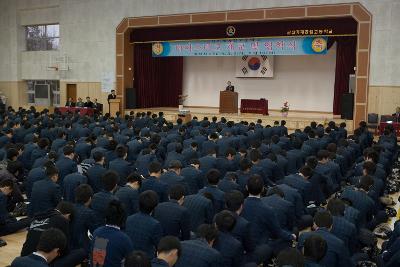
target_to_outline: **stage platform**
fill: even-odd
[[[315,121],[319,124],[327,125],[328,122],[332,120],[339,124],[342,122],[346,122],[348,131],[353,133],[353,120],[348,120],[340,119],[341,116],[333,115],[333,113],[323,112],[297,111],[290,111],[287,117],[283,117],[279,111],[275,110],[269,110],[270,115],[266,115],[247,113],[221,113],[220,115],[218,108],[214,107],[184,107],[184,109],[190,110],[191,117],[197,116],[200,121],[204,117],[208,117],[210,121],[213,116],[217,116],[218,118],[225,117],[228,121],[231,120],[237,122],[243,121],[254,122],[261,118],[263,125],[273,125],[273,122],[277,120],[279,121],[283,119],[287,122],[287,126],[289,130],[302,129],[307,126],[313,121]],[[128,115],[130,111],[139,112],[144,112],[149,111],[156,113],[163,111],[165,118],[169,121],[175,122],[178,118],[178,108],[164,107],[157,107],[153,108],[124,110]]]

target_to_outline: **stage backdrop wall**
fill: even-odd
[[[235,57],[185,57],[183,67],[183,94],[188,95],[185,106],[200,106],[219,107],[219,91],[225,89],[226,85],[226,81],[230,80],[239,94],[239,107],[240,105],[240,99],[245,98],[254,99],[265,98],[269,100],[269,109],[280,109],[284,102],[288,101],[292,110],[299,110],[332,112],[333,108],[336,50],[336,44],[324,55],[302,56],[274,56],[274,78],[235,78]]]

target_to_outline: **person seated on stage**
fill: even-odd
[[[11,263],[11,267],[20,267],[31,266],[44,267],[46,266],[59,256],[61,251],[64,250],[67,244],[67,239],[63,232],[54,228],[50,228],[52,229],[48,229],[41,234],[39,242],[36,251],[31,254],[27,256],[22,257],[18,257]]]
[[[84,107],[91,108],[93,107],[93,102],[91,101],[89,96],[87,97],[86,98],[86,102],[84,103]]]
[[[234,92],[234,87],[235,86],[231,85],[231,81],[228,81],[227,84],[226,91],[229,91]]]
[[[75,107],[75,103],[73,102],[73,98],[70,97],[70,99],[69,97],[65,105],[67,107]]]
[[[395,121],[398,122],[399,122],[400,118],[400,106],[398,107],[396,107],[396,112],[391,115],[394,117],[395,117]]]
[[[84,107],[85,104],[82,100],[82,98],[78,98],[78,101],[76,103],[76,107]]]
[[[92,103],[92,108],[97,109],[99,109],[101,104],[97,102],[99,101],[97,99],[96,97]]]

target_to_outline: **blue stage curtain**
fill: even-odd
[[[134,85],[137,91],[137,103],[139,108],[162,107],[178,107],[178,96],[182,94],[183,72],[183,57],[152,57],[152,48],[151,43],[138,43],[134,45]]]

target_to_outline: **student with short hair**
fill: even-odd
[[[139,212],[128,217],[126,221],[126,227],[125,231],[132,241],[133,247],[136,250],[141,250],[145,252],[150,259],[155,258],[155,253],[158,243],[161,238],[163,234],[163,230],[160,222],[151,216],[154,210],[158,204],[158,195],[153,191],[149,190],[142,192],[139,196]]]
[[[138,210],[139,189],[140,189],[142,181],[142,176],[137,173],[131,173],[127,178],[127,184],[119,188],[115,194],[116,197],[122,202],[127,215],[128,216],[129,216],[137,212]]]
[[[103,186],[101,178],[107,171],[106,167],[105,169],[104,167],[105,163],[105,158],[104,154],[100,151],[97,151],[93,153],[93,158],[95,162],[95,164],[90,167],[89,168],[86,173],[86,175],[88,178],[88,183],[92,188],[95,194],[103,189],[104,189]]]
[[[151,265],[153,267],[171,267],[175,265],[180,256],[181,252],[181,245],[179,239],[174,236],[164,236],[160,241],[157,247],[157,257],[152,260]]]
[[[142,251],[133,251],[126,257],[124,267],[154,267],[151,262],[148,258],[146,254]]]
[[[105,216],[104,212],[108,205],[112,200],[117,200],[117,198],[114,194],[115,190],[116,190],[119,179],[118,173],[112,171],[108,171],[101,177],[104,189],[94,195],[91,203],[91,207],[97,216],[93,219],[97,220],[97,224],[104,225],[105,221]]]
[[[75,190],[75,206],[74,204],[75,213],[74,220],[72,220],[71,235],[71,248],[75,249],[78,248],[84,248],[88,253],[89,249],[90,241],[88,236],[88,232],[93,233],[98,226],[100,226],[96,220],[94,220],[96,215],[94,211],[90,208],[90,204],[92,200],[93,195],[93,191],[90,185],[84,184],[80,184]]]
[[[59,184],[57,183],[59,179],[59,172],[57,168],[53,166],[48,166],[46,169],[46,178],[42,180],[38,181],[33,184],[30,202],[28,206],[28,215],[32,217],[36,214],[51,209],[55,208],[61,199],[61,190]]]
[[[222,257],[220,253],[212,247],[217,239],[218,235],[218,231],[214,225],[203,224],[198,227],[197,233],[197,239],[187,240],[181,242],[182,252],[180,257],[174,267],[185,267],[189,266],[193,267],[214,266],[224,266],[222,261]]]
[[[162,169],[161,164],[157,162],[151,162],[148,168],[149,172],[149,176],[147,178],[142,181],[141,192],[148,191],[146,190],[151,190],[157,193],[159,200],[160,204],[162,202],[168,201],[168,185],[160,180]]]
[[[63,148],[63,156],[59,158],[55,165],[59,170],[59,174],[60,178],[58,183],[62,185],[64,177],[69,174],[74,173],[78,171],[77,164],[74,160],[75,156],[74,147],[69,145],[68,145]]]
[[[164,231],[164,235],[170,235],[175,236],[181,240],[186,240],[190,239],[190,216],[187,208],[183,206],[185,195],[185,190],[183,186],[178,184],[171,187],[169,191],[169,197],[170,201],[158,204],[154,211],[154,218],[160,222]]]
[[[0,236],[9,235],[29,226],[30,222],[30,218],[18,220],[14,217],[9,214],[7,208],[7,201],[8,197],[12,192],[14,187],[14,183],[11,179],[6,179],[0,182]]]
[[[91,251],[90,262],[91,266],[100,266],[121,267],[125,259],[133,250],[133,246],[130,238],[120,229],[124,224],[126,219],[126,215],[121,202],[117,200],[111,200],[104,211],[105,215],[105,221],[106,225],[98,228],[94,231],[91,246]]]
[[[35,252],[26,256],[18,257],[11,263],[11,267],[28,267],[26,266],[35,267],[46,267],[56,259],[65,248],[67,246],[67,242],[66,237],[63,232],[58,229],[54,228],[50,228],[45,230],[41,235]]]
[[[304,266],[307,267],[320,267],[323,266],[319,264],[322,259],[323,259],[327,252],[327,243],[321,236],[317,235],[313,235],[309,237],[304,241],[303,253],[304,257]]]
[[[134,167],[131,163],[126,160],[127,156],[127,150],[125,146],[119,145],[115,150],[115,151],[117,158],[109,162],[109,170],[112,170],[118,173],[120,179],[118,183],[121,186],[126,184],[126,178],[134,171]]]

